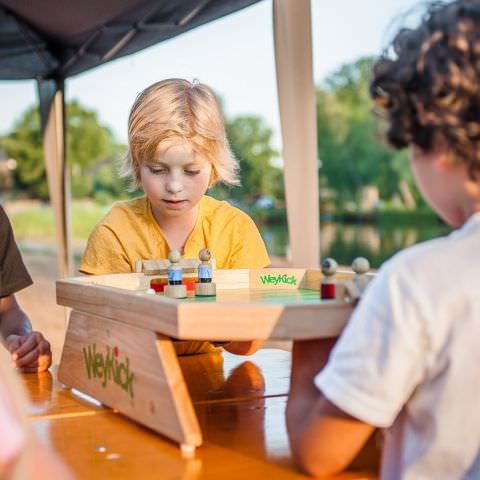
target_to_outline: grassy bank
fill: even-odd
[[[9,214],[16,237],[18,241],[54,241],[55,237],[54,218],[52,209],[49,205],[39,204],[34,204],[31,206],[12,210]],[[109,207],[103,206],[91,201],[73,201],[71,212],[72,230],[72,236],[74,240],[86,240],[94,227],[105,214]]]

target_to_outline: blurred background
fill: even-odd
[[[90,231],[115,201],[137,196],[142,192],[127,193],[125,182],[118,177],[118,167],[126,150],[128,112],[137,94],[154,81],[170,77],[197,78],[213,87],[222,100],[230,142],[241,166],[242,187],[217,187],[209,194],[230,202],[251,214],[259,226],[271,255],[282,259],[288,252],[288,241],[273,46],[271,0],[265,0],[234,14],[210,23],[126,58],[120,59],[68,80],[66,86],[67,112],[67,157],[71,174],[73,242],[76,260],[80,257]],[[402,247],[448,232],[447,228],[420,198],[409,173],[407,152],[393,152],[380,142],[368,95],[369,77],[372,63],[399,26],[416,20],[421,11],[413,0],[386,0],[380,3],[373,1],[338,0],[334,3],[312,0],[312,16],[314,72],[317,89],[318,165],[321,221],[321,252],[347,265],[357,255],[367,256],[375,268]],[[55,271],[55,241],[53,217],[49,202],[34,81],[0,82],[0,199],[11,218],[18,241],[27,260],[38,254]]]

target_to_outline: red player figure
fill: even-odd
[[[330,258],[325,258],[321,264],[321,269],[324,277],[321,282],[321,299],[336,299],[336,282],[333,278],[337,270],[338,264],[334,259]]]

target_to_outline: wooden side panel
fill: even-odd
[[[149,295],[142,291],[129,291],[95,284],[58,280],[57,285],[57,303],[80,311],[87,312],[109,318],[136,326],[163,333],[164,335],[176,337],[177,333],[176,319],[177,313],[177,301],[158,295]]]
[[[289,305],[251,305],[243,303],[223,303],[215,304],[213,309],[209,304],[193,303],[187,303],[179,305],[178,316],[178,338],[185,339],[208,340],[236,340],[269,339],[281,340],[296,339],[329,338],[337,336],[341,333],[353,310],[353,304],[330,301],[319,304]]]
[[[217,286],[217,289],[244,289],[249,287],[249,269],[233,269],[229,270],[213,270],[213,282],[215,282]]]
[[[201,444],[201,434],[189,395],[171,341],[164,337],[159,337],[153,332],[81,312],[73,311],[70,320],[58,375],[59,380],[66,385],[79,390],[95,398],[129,417],[182,444],[197,446]]]
[[[75,277],[68,279],[69,282],[78,282],[85,284],[101,285],[129,290],[138,290],[141,286],[141,281],[143,277],[143,273],[115,273],[117,274],[95,275],[91,275]]]

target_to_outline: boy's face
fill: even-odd
[[[466,177],[464,169],[458,165],[453,165],[449,162],[446,151],[439,149],[427,152],[412,144],[410,148],[410,161],[413,174],[420,191],[425,199],[436,212],[450,225],[454,227],[458,227],[462,225],[468,217],[469,213],[465,207],[465,196],[464,188]]]
[[[163,142],[157,149],[152,159],[140,163],[140,179],[145,193],[150,201],[156,217],[180,217],[195,207],[208,189],[212,172],[212,167],[209,161],[201,158],[195,153],[187,142],[179,141],[175,142]]]

